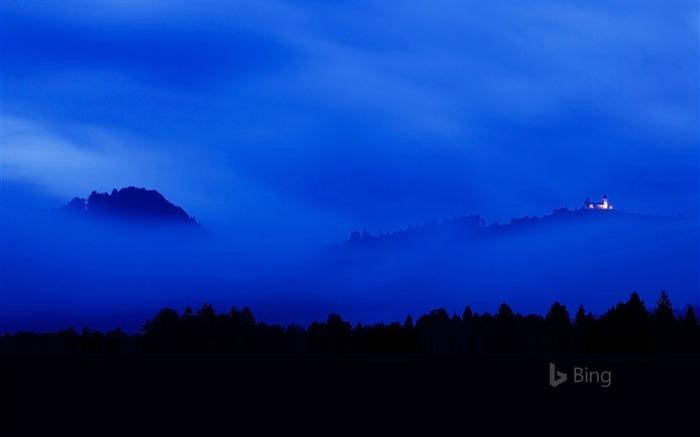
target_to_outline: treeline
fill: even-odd
[[[596,318],[581,305],[572,316],[566,306],[554,301],[546,315],[514,313],[508,303],[502,303],[494,314],[473,312],[468,305],[461,315],[455,313],[451,317],[443,307],[422,315],[415,321],[409,314],[403,323],[397,322],[353,325],[337,314],[330,314],[325,321],[316,321],[305,327],[294,324],[285,326],[258,321],[248,307],[240,309],[233,307],[228,313],[217,313],[211,304],[205,303],[195,312],[188,306],[182,314],[173,309],[164,308],[144,323],[140,332],[129,335],[118,328],[104,333],[86,327],[79,333],[71,328],[53,333],[18,332],[5,334],[1,337],[0,350],[3,355],[71,355],[134,356],[154,354],[184,354],[301,356],[322,354],[345,355],[383,355],[472,356],[502,354],[529,356],[546,354],[700,354],[700,329],[694,307],[689,304],[683,314],[676,315],[667,293],[663,290],[654,307],[650,310],[635,291],[627,301],[618,303]]]
[[[374,235],[365,230],[361,232],[357,231],[353,231],[348,239],[348,243],[354,245],[368,245],[390,241],[398,241],[406,239],[410,237],[431,235],[443,232],[461,233],[467,235],[472,235],[486,227],[484,218],[478,214],[457,217],[441,221],[433,220],[417,224],[411,224],[405,229],[388,233],[380,232]]]

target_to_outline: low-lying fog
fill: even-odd
[[[416,228],[390,236],[358,239],[324,245],[311,244],[255,246],[254,239],[214,233],[184,232],[180,226],[137,227],[79,219],[28,205],[3,212],[0,330],[53,330],[70,326],[109,329],[119,326],[129,332],[137,331],[143,322],[165,306],[181,311],[189,304],[196,310],[204,301],[212,304],[218,312],[248,305],[258,319],[271,323],[308,323],[334,312],[353,322],[402,321],[409,312],[415,317],[439,306],[460,314],[467,304],[479,312],[495,312],[498,304],[506,300],[516,312],[544,314],[555,299],[567,305],[572,314],[579,304],[598,314],[636,290],[651,308],[663,288],[667,290],[676,307],[699,302],[698,279],[698,224],[690,219],[643,216],[604,211],[563,213],[533,222],[484,228],[472,219]]]

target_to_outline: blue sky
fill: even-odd
[[[545,214],[559,206],[577,207],[587,195],[596,198],[607,192],[614,206],[636,212],[696,216],[699,200],[699,18],[697,2],[672,1],[588,2],[541,1],[333,2],[267,1],[245,2],[77,1],[2,2],[2,184],[33,189],[33,194],[47,196],[46,207],[53,207],[79,195],[131,185],[155,188],[212,229],[277,241],[338,241],[355,229],[392,231],[420,221],[480,212],[489,221],[508,221],[512,216]]]

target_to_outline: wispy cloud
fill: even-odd
[[[6,115],[0,119],[2,126],[2,179],[10,181],[31,181],[42,186],[51,193],[68,198],[78,195],[84,195],[95,189],[102,189],[130,185],[156,184],[163,175],[164,163],[168,159],[145,148],[134,147],[134,139],[92,126],[63,126],[59,129],[45,123]],[[59,130],[72,132],[72,135],[58,133]]]

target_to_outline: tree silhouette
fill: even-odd
[[[556,300],[550,308],[547,314],[546,314],[540,343],[542,350],[549,352],[563,352],[568,349],[571,331],[571,322],[569,313],[566,306],[562,305]]]
[[[697,327],[698,323],[698,320],[693,306],[689,304],[687,308],[686,312],[683,318],[683,325],[690,328],[695,327]]]
[[[118,326],[111,330],[107,331],[104,337],[104,350],[107,357],[113,358],[128,354],[127,348],[130,337]]]
[[[596,339],[605,351],[616,351],[624,353],[639,353],[651,350],[652,342],[649,321],[650,316],[643,302],[637,293],[633,292],[626,303],[620,302],[603,315],[597,326]]]
[[[625,321],[623,331],[627,339],[627,345],[631,351],[642,352],[650,350],[651,342],[649,324],[649,313],[644,303],[636,292],[633,292],[625,305],[625,311],[624,315]]]
[[[247,306],[244,306],[240,313],[240,323],[242,327],[247,328],[251,328],[255,326],[256,320],[251,309]]]
[[[362,235],[357,231],[353,231],[350,236],[349,241],[353,243],[360,243],[362,240]]]
[[[147,347],[153,350],[160,351],[174,351],[179,349],[178,338],[181,334],[180,329],[180,318],[176,310],[169,308],[163,308],[151,319],[145,322],[142,326],[142,331],[145,336],[145,342]]]
[[[324,323],[312,322],[307,331],[307,335],[311,349],[320,352],[331,352],[335,353],[346,352],[350,351],[350,344],[352,329],[352,325],[348,322],[344,321],[340,315],[335,313],[330,313]]]
[[[513,311],[510,305],[505,302],[504,302],[499,305],[497,312],[497,316],[505,318],[512,318],[515,316]]]
[[[462,323],[461,334],[464,339],[463,346],[464,348],[463,353],[468,355],[473,353],[475,349],[475,345],[476,335],[474,335],[475,327],[475,316],[470,306],[468,304],[463,311],[462,316]]]
[[[580,304],[576,311],[572,328],[573,330],[571,340],[573,350],[577,352],[590,353],[594,351],[595,347],[594,330],[594,326],[596,322],[595,317],[589,312],[587,313],[583,304]]]
[[[522,333],[518,328],[518,319],[509,304],[502,302],[499,306],[496,314],[491,322],[487,327],[488,331],[487,338],[487,349],[493,353],[513,353],[523,349]]]
[[[661,320],[675,320],[673,313],[673,306],[671,301],[665,289],[660,292],[660,296],[657,301],[656,306],[653,312],[653,318]]]
[[[202,305],[198,310],[196,314],[197,317],[202,320],[211,320],[215,318],[216,314],[216,313],[212,305],[206,302],[202,304]]]
[[[216,312],[211,304],[204,302],[197,311],[194,320],[194,329],[193,336],[196,337],[197,349],[201,351],[216,351],[218,348],[218,332]]]
[[[232,349],[238,352],[248,352],[254,349],[256,329],[256,319],[249,307],[245,306],[240,310],[233,306],[225,320],[228,335],[226,340]]]
[[[76,197],[64,205],[64,210],[68,212],[77,214],[82,215],[85,213],[86,207],[86,199]]]
[[[698,325],[698,319],[694,307],[690,303],[687,307],[686,311],[680,322],[680,340],[684,346],[683,349],[687,352],[696,352],[700,351],[700,329]]]
[[[431,310],[428,314],[420,316],[416,323],[416,329],[422,352],[428,355],[446,355],[448,352],[448,336],[450,332],[450,318],[447,312],[444,308]]]
[[[659,351],[668,351],[674,348],[673,344],[677,322],[674,315],[673,306],[666,290],[662,290],[658,299],[652,315],[652,331],[654,350]]]

